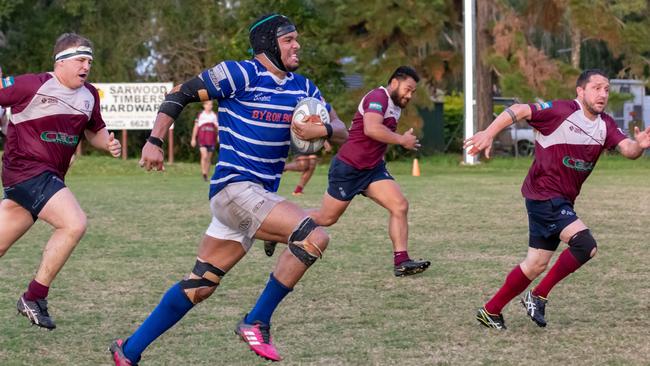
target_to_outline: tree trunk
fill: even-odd
[[[493,0],[477,0],[476,25],[477,32],[476,43],[476,85],[477,117],[477,130],[483,130],[493,121],[493,100],[492,102],[493,90],[492,73],[490,69],[486,64],[489,48],[493,42],[491,32],[489,25],[493,15],[491,9],[494,7]]]
[[[575,69],[580,69],[580,64],[581,42],[582,38],[580,29],[572,27],[571,34],[571,64]]]

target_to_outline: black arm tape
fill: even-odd
[[[575,234],[568,242],[569,246],[569,250],[579,263],[584,264],[591,259],[591,254],[593,249],[597,247],[596,241],[593,237],[589,229],[586,229]]]
[[[518,121],[517,120],[516,114],[509,108],[506,108],[505,111],[506,112],[509,114],[512,120],[513,125],[514,124]]]
[[[202,100],[201,95],[207,96],[206,88],[203,82],[199,77],[196,77],[182,84],[178,90],[174,90],[175,88],[169,93],[166,96],[159,109],[159,113],[164,113],[175,120],[180,114],[186,105],[194,102],[198,102]]]
[[[333,128],[330,124],[326,123],[324,125],[327,131],[327,139],[330,139],[332,137],[333,133]]]

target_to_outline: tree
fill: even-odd
[[[477,130],[483,130],[493,121],[493,88],[492,71],[488,61],[490,46],[493,42],[490,25],[493,21],[493,17],[494,2],[491,0],[476,1],[476,26],[477,30],[476,39],[476,91],[477,113]]]

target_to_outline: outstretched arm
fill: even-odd
[[[121,145],[119,140],[114,138],[114,133],[112,132],[109,134],[105,127],[95,133],[89,130],[85,130],[85,136],[89,143],[94,147],[101,150],[107,151],[114,157],[119,157],[121,153]]]
[[[617,147],[620,153],[624,156],[629,159],[636,159],[641,156],[644,150],[650,147],[650,127],[646,128],[644,131],[640,131],[639,127],[635,127],[635,139],[626,138],[619,143]]]
[[[478,132],[473,136],[464,141],[464,148],[469,148],[468,154],[475,156],[485,149],[485,155],[489,160],[493,139],[498,133],[510,125],[522,119],[530,119],[532,112],[530,106],[527,104],[513,104],[496,117],[492,123],[484,130]]]
[[[374,113],[365,113],[363,118],[364,128],[364,134],[373,139],[383,143],[400,145],[409,150],[416,150],[421,146],[418,139],[413,133],[413,128],[410,129],[401,135],[392,131],[383,124],[384,117],[382,114]]]

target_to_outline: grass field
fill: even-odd
[[[387,231],[387,213],[367,199],[358,196],[338,224],[329,229],[332,239],[323,260],[318,262],[280,306],[273,319],[273,337],[287,365],[470,365],[475,364],[650,365],[650,286],[648,228],[650,224],[650,158],[632,162],[605,156],[585,185],[575,209],[591,229],[601,249],[597,258],[553,289],[547,309],[548,328],[540,329],[525,317],[523,308],[514,301],[503,310],[509,329],[503,333],[483,328],[474,319],[475,310],[500,286],[507,272],[524,257],[527,246],[527,219],[519,189],[531,160],[498,160],[476,167],[460,167],[456,156],[440,156],[421,161],[422,177],[410,176],[410,162],[390,163],[389,167],[410,201],[410,255],[432,260],[432,268],[418,277],[396,278],[392,275],[392,253]],[[140,172],[134,160],[124,162],[103,157],[82,157],[73,167],[66,181],[89,216],[89,230],[50,290],[50,309],[59,327],[52,333],[30,325],[24,317],[16,316],[15,303],[36,270],[50,227],[40,222],[0,259],[0,365],[110,365],[107,347],[112,338],[130,335],[157,303],[165,290],[192,269],[198,242],[210,219],[206,185],[200,178],[198,164],[174,164],[164,174]],[[250,309],[266,281],[275,259],[266,258],[259,243],[225,278],[216,293],[145,351],[141,365],[251,365],[267,363],[253,355],[233,334],[234,324]],[[298,178],[294,172],[286,175],[279,193],[307,207],[316,207],[326,186],[327,166],[320,166],[305,195],[295,199],[290,193]]]

